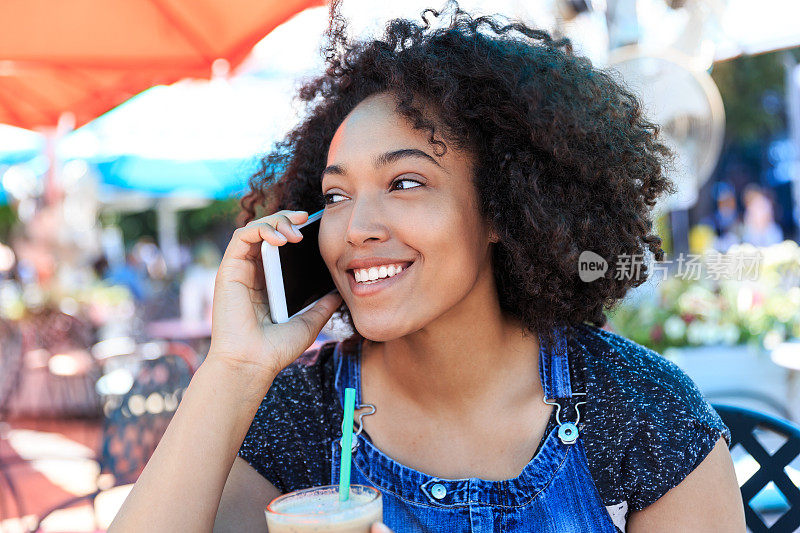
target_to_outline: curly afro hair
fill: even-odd
[[[240,224],[282,209],[316,211],[324,207],[321,191],[321,172],[326,167],[328,147],[340,123],[357,104],[373,93],[390,92],[397,97],[397,109],[415,128],[427,131],[435,153],[442,155],[449,146],[475,154],[474,180],[481,214],[499,238],[492,251],[493,271],[502,311],[552,342],[551,328],[564,323],[588,322],[601,328],[606,322],[605,309],[611,309],[630,289],[647,281],[648,267],[644,263],[637,277],[614,277],[619,256],[644,258],[646,248],[663,261],[662,240],[652,230],[651,210],[661,193],[676,191],[665,171],[674,154],[659,140],[659,126],[645,119],[640,101],[608,73],[593,67],[589,59],[574,55],[571,43],[517,21],[499,22],[496,16],[472,17],[451,0],[441,12],[428,8],[421,13],[422,23],[401,19],[388,21],[382,40],[349,42],[337,0],[332,0],[325,46],[326,71],[299,88],[298,98],[306,103],[306,115],[261,161],[260,170],[250,178],[250,191],[241,201]],[[589,249],[609,263],[605,275],[591,282],[581,281],[578,271],[579,254]],[[452,5],[453,13],[446,27],[432,28],[428,16],[440,17]],[[438,117],[430,121],[416,102],[435,102]],[[345,303],[336,314],[359,336]],[[435,138],[436,126],[447,143]]]

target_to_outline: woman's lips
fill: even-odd
[[[373,283],[366,284],[360,283],[355,280],[354,271],[348,271],[347,275],[351,290],[352,293],[356,296],[370,296],[388,287],[390,287],[396,284],[405,277],[407,272],[416,262],[412,262],[411,264],[404,268],[400,273],[390,277],[380,279]]]

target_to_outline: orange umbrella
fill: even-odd
[[[68,112],[74,115],[74,127],[80,126],[151,86],[172,83],[185,77],[208,78],[215,60],[224,58],[233,69],[244,59],[254,45],[274,28],[305,8],[325,4],[324,0],[17,0],[4,0],[0,5],[0,122],[29,129],[56,127],[62,114]]]

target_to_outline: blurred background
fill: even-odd
[[[210,302],[217,265],[235,226],[239,198],[261,157],[298,121],[302,111],[292,97],[300,82],[324,68],[320,48],[329,10],[321,0],[161,0],[150,2],[8,0],[0,5],[0,531],[104,531],[152,452],[210,343]],[[796,423],[800,418],[797,376],[800,366],[800,50],[800,4],[793,0],[464,0],[461,6],[474,14],[499,13],[571,38],[578,52],[611,72],[638,94],[678,157],[670,172],[680,189],[653,209],[668,257],[653,265],[651,278],[611,311],[607,328],[661,353],[686,370],[710,400],[746,407]],[[398,15],[417,19],[424,8],[442,8],[442,2],[344,0],[343,9],[353,37],[378,36],[385,21]],[[750,503],[761,517],[774,523],[800,497],[769,483]],[[759,468],[749,455],[733,453],[741,485]],[[795,486],[800,485],[800,466],[793,463],[784,470]],[[338,336],[335,327],[325,327],[317,343]],[[758,437],[765,446],[778,437],[765,433]]]

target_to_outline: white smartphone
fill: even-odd
[[[301,231],[303,238],[299,243],[288,242],[281,246],[273,246],[264,241],[261,247],[262,259],[265,273],[266,287],[271,318],[273,323],[285,323],[294,316],[303,312],[310,308],[323,296],[336,288],[329,271],[320,254],[318,239],[319,228],[323,210],[310,215],[305,223],[293,226]]]

